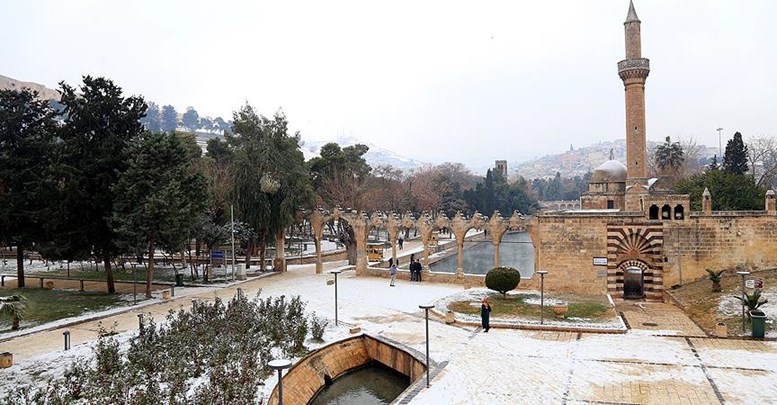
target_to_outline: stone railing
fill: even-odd
[[[618,62],[618,71],[619,75],[622,79],[633,78],[644,78],[648,76],[650,70],[649,59],[645,58],[640,58],[636,59],[628,59]]]

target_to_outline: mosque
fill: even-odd
[[[765,211],[712,212],[712,195],[705,190],[702,212],[691,212],[689,195],[674,193],[662,178],[648,178],[645,115],[645,83],[650,71],[650,60],[641,56],[641,23],[631,1],[625,23],[625,59],[618,62],[618,73],[624,85],[625,95],[627,164],[611,159],[602,164],[593,172],[588,191],[581,195],[579,210],[545,211],[533,217],[529,227],[535,249],[535,270],[547,270],[546,287],[553,290],[592,293],[610,293],[613,297],[663,300],[664,289],[706,276],[705,269],[743,268],[754,270],[774,267],[777,263],[777,212],[774,193],[771,189],[765,195]]]

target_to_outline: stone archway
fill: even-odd
[[[627,260],[620,264],[618,267],[623,278],[622,284],[623,298],[626,299],[640,299],[645,297],[645,273],[650,269],[644,262],[637,260]]]

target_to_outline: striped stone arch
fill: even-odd
[[[650,224],[652,225],[638,225],[608,226],[607,248],[608,254],[608,269],[607,284],[608,292],[615,297],[623,298],[623,290],[624,270],[632,266],[643,269],[645,298],[663,300],[663,229],[661,225]]]

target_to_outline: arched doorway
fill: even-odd
[[[644,298],[644,272],[642,268],[634,266],[631,266],[624,269],[623,280],[623,299],[639,299]]]

